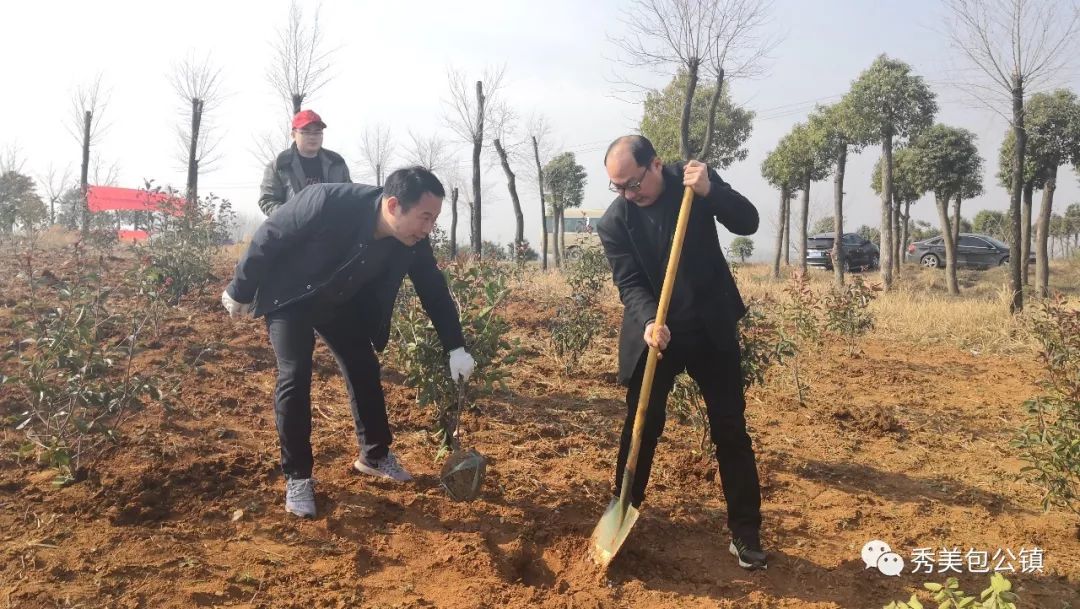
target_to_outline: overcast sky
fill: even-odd
[[[174,63],[191,54],[206,56],[221,69],[225,99],[207,116],[220,140],[218,162],[200,178],[200,191],[225,196],[243,215],[261,217],[256,204],[262,168],[254,152],[258,135],[281,130],[287,111],[266,80],[273,38],[287,18],[289,0],[152,2],[111,0],[19,2],[4,0],[0,56],[5,57],[0,149],[16,146],[26,161],[25,172],[41,176],[50,165],[78,172],[79,144],[64,127],[71,117],[71,90],[100,74],[109,101],[103,118],[107,128],[94,152],[104,165],[117,165],[120,186],[139,187],[145,177],[182,187],[186,173],[176,156],[180,103],[168,80]],[[615,97],[616,50],[608,37],[620,34],[629,3],[607,0],[373,2],[325,0],[320,14],[327,44],[333,48],[334,78],[306,104],[327,121],[325,145],[349,160],[355,182],[366,179],[358,146],[365,126],[389,124],[401,153],[411,131],[453,138],[446,126],[448,91],[447,68],[453,66],[475,81],[487,66],[507,66],[502,97],[519,116],[544,115],[553,129],[554,152],[573,151],[589,174],[584,207],[604,209],[611,200],[601,159],[608,141],[637,127],[642,106]],[[986,163],[985,196],[964,203],[969,219],[979,209],[1006,209],[1007,193],[996,184],[997,151],[1008,123],[973,100],[957,85],[975,76],[946,43],[942,4],[932,1],[776,0],[772,30],[783,35],[763,77],[731,83],[734,100],[757,113],[747,159],[722,172],[723,177],[756,204],[763,217],[755,259],[771,250],[779,198],[760,176],[760,162],[776,142],[819,103],[833,103],[880,52],[908,62],[938,93],[939,121],[975,131]],[[847,174],[846,225],[879,224],[879,203],[869,186],[870,172],[881,151],[874,147],[851,160]],[[514,222],[503,172],[491,163],[485,173],[484,236],[505,243],[512,238]],[[516,166],[526,219],[526,237],[536,244],[539,228],[538,198],[529,162]],[[811,187],[811,219],[831,215],[832,181]],[[1075,173],[1061,171],[1055,207],[1060,210],[1079,199]],[[913,208],[914,217],[937,223],[929,197]],[[1080,71],[1075,66],[1055,84],[1076,90]],[[469,172],[469,148],[459,144],[456,155],[461,173]],[[659,87],[665,78],[640,74],[640,81]],[[316,2],[303,2],[306,14],[314,13]]]

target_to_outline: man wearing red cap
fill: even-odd
[[[279,154],[275,160],[267,165],[260,190],[259,207],[267,215],[286,202],[308,185],[320,183],[350,183],[351,179],[344,159],[338,154],[322,147],[323,133],[326,125],[318,114],[311,110],[302,110],[293,117],[291,136],[294,144]]]

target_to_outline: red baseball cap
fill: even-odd
[[[303,110],[295,115],[292,120],[292,129],[297,130],[302,129],[307,126],[313,124],[318,124],[321,128],[326,128],[326,124],[322,120],[320,116],[315,112],[311,110]]]

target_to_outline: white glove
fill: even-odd
[[[231,297],[226,290],[222,292],[221,300],[224,307],[231,318],[246,316],[251,314],[253,310],[253,303],[242,303],[238,302]]]
[[[473,372],[475,367],[475,360],[462,346],[450,352],[449,358],[450,378],[456,382],[459,378],[463,381],[467,381]]]

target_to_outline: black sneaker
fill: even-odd
[[[767,569],[767,555],[761,548],[759,543],[755,542],[747,542],[735,536],[731,542],[729,548],[730,553],[736,557],[740,567],[750,570],[763,570]]]

